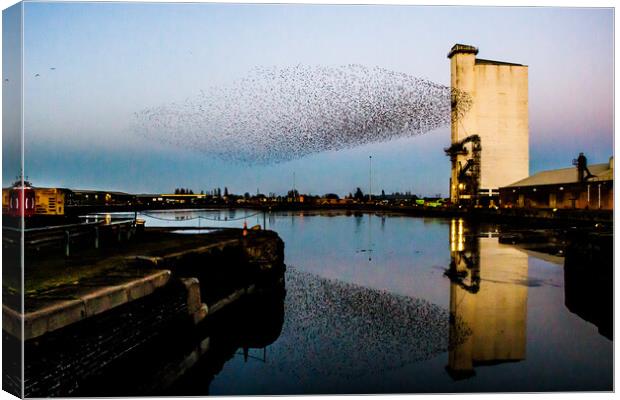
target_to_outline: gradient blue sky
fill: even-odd
[[[263,167],[249,167],[213,159],[199,153],[151,142],[131,132],[134,111],[191,98],[210,86],[235,81],[254,66],[339,65],[354,63],[382,67],[450,85],[448,51],[457,42],[479,46],[479,57],[521,63],[529,65],[530,113],[530,172],[568,166],[581,150],[591,163],[605,162],[613,152],[613,9],[380,6],[117,3],[56,3],[32,2],[24,4],[24,117],[26,173],[36,185],[146,192],[168,192],[179,186],[198,190],[227,186],[232,192],[284,192],[291,187],[294,171],[298,190],[318,194],[329,192],[345,194],[357,188],[368,189],[368,155],[373,155],[373,191],[411,191],[424,195],[447,194],[450,164],[442,149],[449,143],[449,126],[418,137],[359,147],[346,151],[322,153],[291,162]],[[15,173],[4,171],[3,179],[11,179]]]

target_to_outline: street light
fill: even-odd
[[[369,203],[372,199],[372,157],[370,154],[369,159]]]

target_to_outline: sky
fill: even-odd
[[[284,193],[294,185],[300,192],[316,194],[333,193],[344,195],[360,187],[366,193],[372,172],[372,192],[410,191],[422,195],[448,194],[450,162],[442,150],[450,143],[449,125],[419,136],[311,155],[294,161],[264,166],[249,166],[215,158],[195,150],[167,145],[137,134],[133,128],[136,112],[194,98],[212,86],[232,84],[257,66],[284,67],[297,65],[334,66],[353,64],[390,69],[444,85],[450,85],[450,64],[446,56],[453,43],[465,43],[479,47],[478,57],[529,65],[530,174],[545,169],[569,167],[580,151],[585,153],[590,163],[606,162],[613,153],[613,9],[601,8],[438,7],[371,5],[312,5],[137,3],[65,3],[25,2],[23,9],[23,100],[25,173],[36,186],[55,186],[86,189],[120,190],[135,193],[169,192],[180,186],[196,191],[227,187],[232,192]],[[3,11],[3,128],[3,186],[15,177],[19,145],[6,133],[19,131],[18,102],[20,92],[19,35],[19,10]]]

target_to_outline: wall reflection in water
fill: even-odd
[[[230,306],[210,317],[203,326],[187,330],[181,327],[161,335],[156,339],[145,345],[141,346],[126,357],[114,362],[101,374],[79,384],[79,388],[71,394],[80,397],[101,396],[110,397],[115,396],[208,395],[212,380],[233,357],[240,357],[247,362],[265,362],[269,356],[269,347],[281,334],[284,318],[284,301],[286,290],[282,287],[260,294],[256,294]]]
[[[192,362],[191,368],[180,368],[174,375],[169,377],[171,384],[166,386],[162,391],[156,390],[153,394],[193,396],[201,396],[208,395],[211,382],[227,362],[234,357],[240,357],[246,362],[257,362],[266,363],[269,356],[269,346],[277,340],[282,331],[284,320],[284,307],[285,289],[273,291],[273,292],[255,295],[233,309],[221,314],[218,318],[211,321],[211,330],[203,341],[208,340],[208,347],[203,351],[189,356]]]
[[[499,244],[497,236],[491,233],[481,233],[478,227],[469,224],[462,219],[452,219],[450,227],[450,244],[451,264],[446,274],[450,279],[450,341],[449,362],[446,369],[453,379],[463,379],[475,375],[475,366],[524,360],[526,356],[526,327],[528,287],[524,283],[528,275],[528,255],[508,245]],[[464,328],[468,332],[461,332]]]
[[[564,267],[565,293],[565,304],[567,309],[589,322],[597,326],[599,333],[608,339],[613,340],[613,287],[614,283],[613,256],[613,233],[595,233],[584,231],[573,232],[570,243],[567,249]]]

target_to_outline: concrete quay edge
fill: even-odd
[[[2,317],[4,330],[22,340],[21,326],[22,320],[24,325],[23,340],[33,339],[48,333],[75,323],[88,317],[102,313],[116,307],[149,295],[169,282],[171,275],[171,270],[154,270],[144,277],[133,279],[128,282],[118,285],[102,287],[74,299],[61,301],[35,311],[22,314],[4,305]]]

